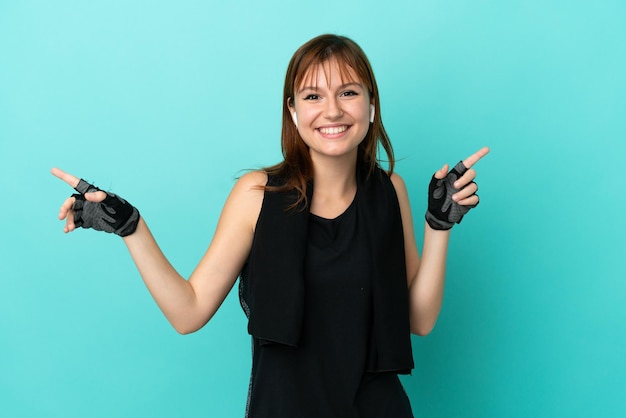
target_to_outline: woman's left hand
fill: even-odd
[[[448,165],[446,164],[434,174],[429,186],[428,209],[426,213],[426,219],[431,228],[439,230],[448,230],[456,223],[460,223],[465,214],[479,203],[479,196],[476,194],[478,187],[474,180],[476,176],[476,172],[472,167],[491,150],[487,147],[484,147],[456,165],[453,169],[448,172]]]

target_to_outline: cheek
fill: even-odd
[[[314,114],[313,109],[309,106],[299,106],[296,110],[296,112],[298,116],[299,123],[303,123],[307,121],[310,121],[313,117],[314,119]]]
[[[359,106],[358,113],[358,118],[360,122],[369,124],[370,116],[370,107],[369,103],[366,104],[362,106]]]
[[[352,114],[360,120],[368,120],[369,122],[370,110],[370,105],[369,101],[359,101],[359,103],[354,103]]]

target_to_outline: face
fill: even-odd
[[[290,107],[291,113],[296,112],[298,132],[308,146],[313,162],[322,158],[341,158],[356,159],[358,146],[363,140],[369,129],[370,109],[371,100],[367,89],[358,79],[355,74],[351,72],[342,79],[338,64],[335,60],[330,60],[313,69],[304,79],[301,85],[295,87],[293,103]]]

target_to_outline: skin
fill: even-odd
[[[356,192],[356,181],[355,168],[357,159],[358,147],[369,130],[369,117],[371,100],[367,89],[359,82],[354,74],[350,74],[352,80],[342,80],[336,62],[331,61],[304,78],[303,84],[296,89],[293,104],[289,109],[297,114],[297,125],[298,131],[304,142],[308,145],[315,172],[314,179],[315,185],[311,208],[312,213],[327,218],[334,218],[345,211],[352,201]],[[288,98],[287,103],[293,103]]]
[[[207,250],[187,281],[174,269],[160,249],[143,218],[140,218],[136,232],[123,239],[149,291],[168,320],[179,333],[186,334],[198,330],[211,319],[233,286],[247,258],[252,245],[254,230],[261,208],[267,175],[258,171],[245,174],[237,181],[225,203],[213,238]],[[322,217],[334,218],[343,213],[353,200],[356,192],[355,171],[358,145],[368,131],[371,99],[362,83],[341,79],[335,62],[329,61],[326,66],[313,73],[316,77],[305,77],[302,86],[298,86],[291,109],[297,113],[298,131],[310,150],[314,168],[314,192],[311,203],[311,212]],[[432,330],[439,315],[443,297],[446,257],[450,232],[433,230],[425,223],[423,254],[421,258],[416,243],[409,200],[405,183],[399,175],[393,174],[391,178],[399,200],[404,230],[408,286],[410,298],[410,314],[411,332],[424,336]],[[464,163],[468,170],[454,185],[461,190],[452,197],[461,205],[477,204],[474,165],[490,151],[485,147],[465,159]],[[72,208],[75,198],[69,197],[61,206],[58,219],[65,220],[64,232],[68,233],[76,230]],[[76,187],[79,178],[54,167],[51,173],[72,187]],[[104,200],[105,192],[99,191],[84,195],[87,200],[96,202]],[[434,174],[436,178],[444,178],[450,168],[446,164]]]

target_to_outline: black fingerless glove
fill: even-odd
[[[139,219],[139,213],[137,209],[120,197],[114,194],[106,192],[107,196],[102,202],[92,202],[85,199],[84,193],[100,191],[100,189],[88,183],[81,179],[75,189],[80,193],[71,195],[76,199],[72,209],[74,212],[74,222],[76,227],[91,228],[109,233],[114,233],[123,237],[127,236],[135,232]]]
[[[428,204],[428,209],[425,216],[426,220],[431,228],[438,230],[450,230],[455,223],[460,223],[464,215],[472,208],[477,205],[460,205],[452,199],[452,195],[456,193],[460,190],[453,186],[454,182],[464,174],[468,169],[460,162],[442,179],[438,179],[433,176],[429,185]]]

